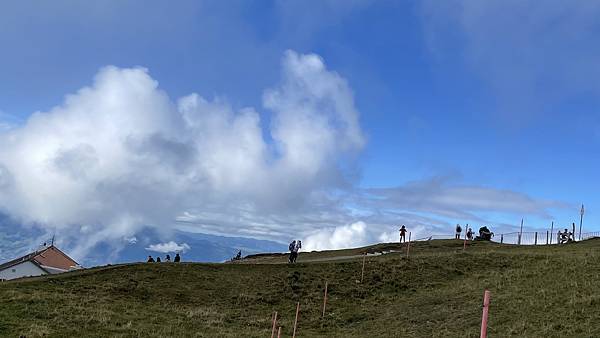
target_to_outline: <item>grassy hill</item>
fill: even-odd
[[[483,289],[491,289],[489,337],[600,337],[600,241],[592,240],[561,246],[520,247],[487,243],[475,243],[462,252],[462,242],[449,240],[418,243],[412,247],[410,260],[401,251],[367,258],[363,284],[359,283],[362,261],[356,254],[402,249],[396,244],[385,244],[359,249],[301,254],[297,265],[285,265],[285,257],[274,255],[259,256],[237,264],[138,264],[98,268],[55,276],[0,283],[0,337],[55,337],[270,337],[272,311],[280,312],[283,337],[291,337],[296,303],[301,303],[298,337],[478,337]],[[324,283],[329,282],[329,301],[325,318],[321,318]]]

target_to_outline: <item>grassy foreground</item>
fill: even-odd
[[[563,246],[517,247],[486,243],[474,243],[463,253],[461,241],[435,241],[413,245],[409,261],[401,252],[367,258],[363,284],[359,283],[362,259],[347,258],[357,253],[400,248],[393,244],[336,252],[301,254],[297,265],[278,264],[284,257],[260,257],[241,264],[140,264],[100,268],[55,276],[0,283],[0,337],[202,337],[270,337],[272,311],[279,311],[283,337],[291,337],[297,301],[301,306],[297,337],[478,337],[483,289],[491,289],[489,337],[600,337],[600,241],[592,240]],[[320,318],[325,280],[329,282],[329,300],[325,318]],[[300,263],[304,260],[336,256],[347,257],[339,261]]]

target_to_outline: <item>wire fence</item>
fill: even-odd
[[[491,241],[503,244],[522,245],[552,245],[559,244],[561,241],[558,230],[554,231],[547,230],[545,231],[541,230],[541,231],[515,232],[496,234],[493,235]],[[438,234],[428,236],[415,239],[412,241],[425,241],[437,239],[456,239],[455,235]],[[594,238],[600,238],[600,231],[596,232],[586,232],[573,236],[573,240],[584,240]],[[464,241],[465,234],[462,232],[460,239]]]

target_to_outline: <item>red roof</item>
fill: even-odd
[[[43,269],[44,266],[62,270],[69,270],[79,264],[76,262],[56,247],[52,245],[42,250],[34,252],[18,258],[0,265],[0,271],[26,261],[30,261]]]

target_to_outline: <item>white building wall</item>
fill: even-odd
[[[44,271],[34,264],[29,261],[24,262],[5,269],[0,271],[0,279],[8,280],[18,278],[32,276],[37,276],[47,274]]]

